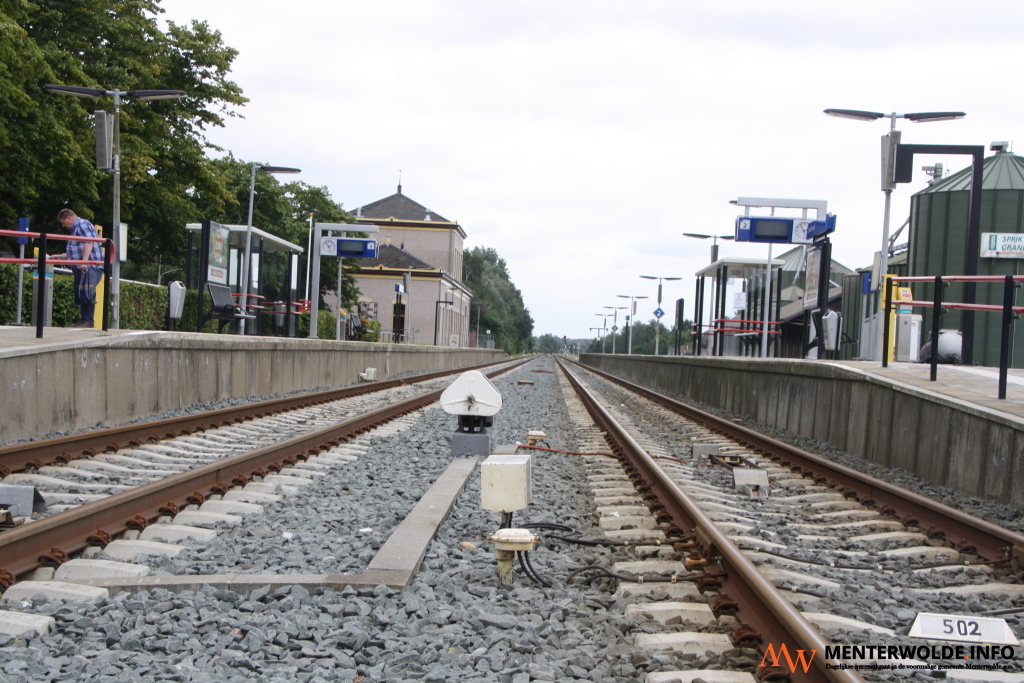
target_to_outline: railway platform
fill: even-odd
[[[898,467],[965,494],[1024,507],[1024,490],[1012,483],[1024,479],[1024,371],[1010,369],[1006,400],[998,400],[998,370],[991,368],[940,365],[936,382],[929,381],[929,365],[892,362],[887,369],[874,362],[717,357],[613,356],[583,354],[581,363],[669,394],[822,443],[882,465]]]
[[[152,331],[47,328],[42,339],[35,338],[35,327],[0,326],[0,385],[8,389],[0,395],[0,412],[6,416],[0,423],[0,444],[101,425],[118,424],[197,404],[226,399],[240,399],[354,384],[368,368],[376,369],[376,379],[384,379],[408,372],[426,372],[463,367],[499,360],[506,355],[501,350],[251,336]]]

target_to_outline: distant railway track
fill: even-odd
[[[174,515],[187,506],[202,504],[210,495],[220,496],[232,488],[292,466],[319,452],[338,445],[368,430],[437,401],[443,388],[385,405],[319,429],[167,476],[0,533],[0,588],[13,584],[17,577],[40,566],[58,566],[73,554],[91,545],[102,547],[127,530],[141,530],[160,516]],[[138,446],[227,426],[243,424],[246,419],[282,414],[287,411],[460,373],[471,368],[459,369],[263,402],[206,413],[5,447],[2,454],[8,463],[21,463],[20,472],[45,467],[47,462],[65,464],[102,452],[116,453],[122,442]],[[493,376],[528,362],[531,358],[516,362],[491,363],[478,368],[504,365],[489,375]]]
[[[1003,606],[1006,595],[1024,594],[1014,585],[999,584],[997,576],[1009,576],[1021,560],[1024,539],[1021,535],[789,445],[618,378],[580,366],[572,373],[560,359],[561,366],[635,489],[655,519],[656,525],[678,549],[689,549],[694,567],[704,566],[700,588],[718,594],[711,607],[717,617],[732,614],[737,621],[730,638],[735,647],[754,647],[766,656],[766,645],[785,643],[800,650],[824,652],[831,644],[818,629],[871,629],[887,642],[901,642],[891,629],[815,612],[805,617],[792,598],[798,591],[825,613],[829,598],[823,594],[865,581],[869,591],[880,575],[895,576],[896,570],[918,572],[968,569],[976,577],[950,591],[915,588],[908,592],[925,594],[943,609],[957,610],[962,595],[987,596],[990,608]],[[652,456],[640,442],[665,443],[668,438],[647,436],[644,420],[685,432],[688,439],[729,443],[722,455],[700,463],[687,453],[678,457]],[[764,468],[772,479],[770,500],[754,501],[722,484],[731,466]],[[804,674],[791,680],[863,681],[857,670],[828,668],[823,656]],[[592,374],[622,389],[591,391],[576,375]],[[793,672],[774,671],[775,676],[788,681]],[[992,590],[977,579],[987,571]],[[617,414],[638,416],[621,424]],[[680,416],[678,427],[664,411]],[[804,538],[803,547],[792,543],[795,538]],[[678,451],[690,450],[678,439]],[[632,402],[627,393],[644,397]],[[847,577],[837,583],[836,572]]]

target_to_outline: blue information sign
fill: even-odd
[[[613,334],[615,331],[616,333],[619,328],[615,325],[612,325],[614,326],[610,329],[613,331]]]
[[[29,232],[29,218],[25,217],[18,218],[18,231],[25,232]],[[29,240],[27,237],[17,237],[17,244],[27,244]]]
[[[664,311],[659,308],[654,311],[654,315],[659,319],[664,315]]]

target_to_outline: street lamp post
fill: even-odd
[[[636,300],[649,298],[646,296],[624,295],[616,295],[620,298],[626,298],[630,299],[631,316],[629,329],[628,342],[628,355],[631,355],[632,343],[632,332],[635,325],[636,309]]]
[[[699,239],[712,239],[713,243],[711,249],[711,263],[718,261],[718,248],[717,241],[718,239],[727,240],[732,240],[736,237],[733,235],[711,235],[695,233],[683,233],[684,236]]]
[[[256,164],[251,164],[250,169],[250,188],[247,219],[243,267],[241,275],[243,279],[241,284],[240,301],[243,310],[248,311],[248,303],[249,289],[252,277],[251,256],[251,242],[255,181],[257,169],[266,173],[287,174],[296,174],[302,171],[296,168]],[[243,318],[239,320],[238,334],[245,335],[245,324],[246,320]],[[338,294],[340,310],[341,293],[339,288]],[[316,315],[315,311],[310,315]]]
[[[662,280],[669,281],[676,281],[682,279],[678,277],[642,276],[639,276],[643,279],[658,280],[658,288],[657,301],[658,309],[660,310],[662,299]],[[660,317],[658,317],[658,322],[656,326],[656,337],[655,356],[659,355],[660,325]]]
[[[890,133],[882,138],[882,179],[881,186],[885,196],[883,224],[883,232],[879,274],[880,278],[884,283],[888,268],[890,210],[891,206],[891,193],[895,186],[892,171],[896,146],[900,140],[900,132],[895,129],[896,119],[901,118],[917,123],[960,119],[967,115],[963,112],[923,112],[902,114],[843,109],[825,109],[824,113],[831,116],[864,121],[873,121],[883,118],[890,118]],[[879,352],[878,360],[884,360],[885,351],[883,347],[884,323],[880,318],[876,318],[876,346]],[[880,283],[874,283],[877,291],[881,292]]]
[[[602,325],[605,332],[602,336],[602,349],[601,353],[604,354],[605,352],[605,344],[607,332],[607,317],[612,317],[613,314],[596,313],[595,315],[602,317]]]
[[[627,306],[603,306],[604,308],[613,310],[613,322],[613,355],[617,354],[616,353],[617,329],[617,311],[620,310],[627,309]]]
[[[111,236],[116,254],[112,261],[110,285],[110,329],[119,329],[120,254],[124,248],[120,239],[120,139],[119,126],[121,97],[139,100],[155,100],[176,99],[187,95],[183,90],[137,90],[127,91],[48,84],[43,88],[52,93],[67,95],[88,99],[94,99],[108,95],[113,97],[114,113],[113,118],[112,161],[112,171],[114,175]]]

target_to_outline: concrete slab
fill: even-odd
[[[140,555],[159,555],[169,557],[175,557],[185,550],[185,547],[156,541],[130,540],[116,540],[104,547],[103,552],[116,560],[129,561]]]
[[[299,476],[289,476],[277,474],[270,474],[263,478],[263,483],[269,484],[284,485],[295,487],[304,487],[313,483],[313,479]]]
[[[58,581],[20,581],[5,590],[0,600],[7,602],[29,601],[36,595],[44,595],[50,600],[56,600],[70,602],[83,602],[94,603],[109,599],[109,592],[106,588],[82,585]]]
[[[656,595],[663,595],[668,599],[677,601],[687,599],[695,601],[702,601],[703,597],[692,582],[669,583],[665,582],[652,582],[638,583],[621,581],[614,594],[615,599]]]
[[[630,516],[649,515],[650,511],[647,507],[640,505],[612,505],[610,506],[598,506],[595,511],[602,516]]]
[[[857,620],[818,612],[802,612],[803,616],[818,628],[820,632],[826,635],[841,631],[852,631],[857,632],[866,630],[879,634],[891,636],[895,634],[894,630]]]
[[[101,578],[137,577],[148,576],[151,570],[148,566],[116,561],[76,558],[59,565],[53,579],[60,581],[78,581],[82,579]]]
[[[608,496],[599,495],[595,497],[595,504],[602,507],[621,505],[639,505],[641,501],[634,491],[632,494],[623,496],[616,495]]]
[[[374,571],[398,571],[407,573],[407,581],[411,580],[421,563],[428,547],[441,523],[446,519],[458,496],[462,491],[468,478],[476,467],[477,458],[456,458],[420,499],[410,513],[397,527],[367,566],[367,573]]]
[[[1024,584],[987,583],[987,584],[968,585],[931,589],[917,589],[917,592],[935,594],[948,594],[970,596],[984,595],[989,596],[1006,596],[1012,599],[1024,596]]]
[[[252,491],[235,489],[225,493],[222,500],[227,501],[236,501],[252,503],[270,503],[277,502],[283,499],[283,496],[278,495],[271,493],[263,493]]]
[[[657,525],[656,521],[649,514],[638,516],[604,516],[599,519],[599,529],[606,530],[641,529],[654,529]]]
[[[230,500],[207,500],[199,508],[199,512],[208,512],[224,514],[240,514],[244,515],[255,514],[262,514],[264,510],[262,505],[237,501],[231,501]]]
[[[150,541],[161,541],[171,543],[177,543],[189,539],[206,542],[213,540],[217,535],[216,530],[170,523],[168,524],[154,524],[146,527],[140,535],[139,540]]]
[[[685,562],[660,560],[641,560],[637,561],[622,561],[613,563],[612,572],[630,574],[638,576],[643,575],[663,575],[667,576],[672,574],[683,575],[691,573],[690,569],[686,567]]]
[[[242,520],[241,516],[229,514],[209,512],[203,512],[196,510],[185,510],[178,513],[173,519],[173,523],[178,525],[202,527],[203,528],[211,528],[217,525],[222,524],[230,526],[235,526],[241,524]]]
[[[649,603],[631,604],[626,606],[625,616],[640,619],[650,617],[659,623],[668,625],[681,624],[700,626],[709,626],[717,624],[717,620],[708,605],[700,603],[666,601]]]
[[[670,651],[678,654],[687,655],[702,656],[709,650],[717,656],[734,647],[726,634],[709,633],[683,632],[681,633],[642,634],[636,636],[634,643],[639,648],[650,651]]]
[[[53,617],[25,613],[0,610],[0,633],[15,637],[36,637],[49,633],[55,625],[55,621]]]
[[[635,497],[637,493],[634,487],[625,487],[616,485],[608,486],[592,485],[593,494],[598,498],[619,497]]]
[[[960,552],[951,548],[942,547],[920,546],[915,547],[904,548],[882,551],[879,554],[884,557],[902,557],[922,558],[933,561],[954,561],[960,558]]]
[[[682,670],[674,671],[648,673],[644,683],[691,683],[696,679],[701,679],[709,683],[757,683],[756,677],[748,673],[736,671],[714,670]]]
[[[276,484],[260,482],[248,482],[242,490],[245,492],[251,492],[263,494],[276,495],[280,494],[280,489]]]
[[[630,529],[628,530],[614,530],[604,531],[603,534],[606,538],[635,544],[655,542],[653,541],[667,542],[668,539],[660,529]]]
[[[778,587],[785,589],[793,586],[810,585],[828,588],[839,588],[842,584],[834,581],[800,573],[767,565],[759,565],[758,570]]]

